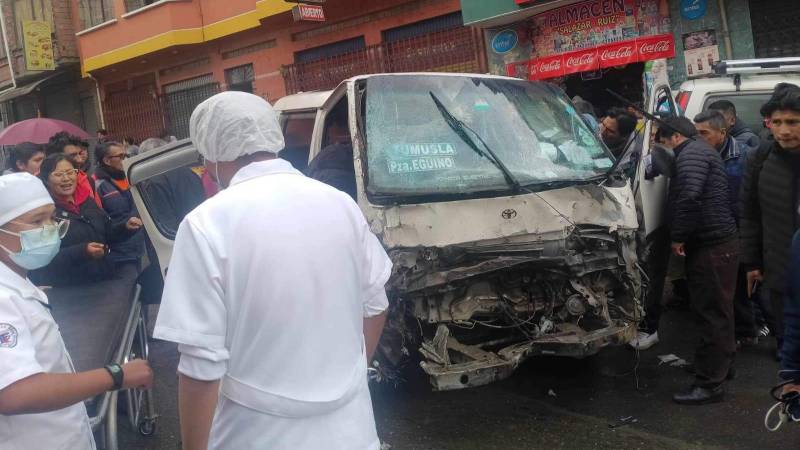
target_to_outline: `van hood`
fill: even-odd
[[[373,232],[380,236],[387,249],[415,247],[444,247],[505,238],[512,240],[516,236],[537,235],[545,239],[564,238],[575,225],[590,225],[612,231],[638,228],[634,198],[628,185],[621,187],[609,187],[590,184],[520,195],[445,202],[391,206],[383,208],[370,207],[367,215]]]

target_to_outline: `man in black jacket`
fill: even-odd
[[[776,89],[772,97],[761,109],[761,114],[768,120],[773,138],[764,141],[759,149],[748,160],[740,195],[742,259],[747,268],[748,292],[752,292],[756,283],[762,283],[769,297],[779,354],[784,344],[783,304],[787,283],[786,275],[792,238],[800,226],[800,87],[781,83]],[[792,332],[798,342],[792,342],[790,346],[800,352],[800,333]],[[800,330],[800,323],[785,323],[787,329]],[[795,355],[792,359],[800,359],[800,355]]]
[[[722,401],[724,396],[724,382],[730,377],[735,350],[733,299],[738,263],[738,248],[736,223],[730,205],[728,182],[724,164],[718,152],[704,141],[698,138],[694,125],[685,117],[667,119],[655,137],[661,144],[675,151],[677,172],[671,182],[669,195],[670,205],[672,251],[677,255],[686,257],[686,271],[691,297],[691,305],[696,317],[701,338],[695,354],[696,381],[687,391],[675,394],[672,400],[684,404],[700,404]]]
[[[747,154],[757,149],[760,144],[760,138],[738,118],[736,108],[734,104],[727,100],[721,100],[711,103],[708,107],[709,110],[718,111],[723,114],[728,125],[727,129],[730,136],[735,139],[743,154]]]

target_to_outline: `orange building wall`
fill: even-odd
[[[294,23],[289,12],[263,20],[261,27],[203,44],[173,48],[102,69],[92,74],[104,89],[121,81],[148,74],[154,76],[159,91],[167,84],[211,73],[222,89],[226,89],[224,74],[225,69],[253,63],[255,75],[254,89],[256,94],[273,101],[286,94],[284,80],[280,72],[281,66],[293,63],[295,52],[364,35],[367,46],[381,43],[381,31],[460,10],[460,2],[456,0],[425,0],[421,1],[385,0],[379,2],[368,0],[330,0],[324,5],[328,21],[322,24]],[[263,42],[275,38],[277,46],[271,48],[225,60],[221,57],[224,52]],[[181,65],[205,57],[210,59],[206,65],[164,75],[160,73],[164,69]],[[389,11],[393,8],[405,4],[411,5],[394,11],[393,15],[383,14],[364,23],[350,22],[361,16]],[[329,28],[323,33],[307,37],[297,35],[321,28]],[[219,3],[243,3],[239,0],[227,0]],[[202,0],[214,2],[218,0]]]

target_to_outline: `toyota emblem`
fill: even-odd
[[[501,216],[505,219],[509,220],[514,218],[518,215],[517,214],[516,210],[512,209],[507,209],[503,211],[502,210]]]

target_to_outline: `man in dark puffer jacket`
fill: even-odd
[[[724,382],[730,377],[735,350],[733,299],[738,265],[738,248],[736,222],[731,208],[727,175],[723,161],[718,152],[701,139],[694,139],[697,133],[692,122],[684,117],[667,119],[655,137],[661,144],[674,150],[676,157],[677,175],[671,180],[670,191],[671,236],[673,253],[686,257],[686,271],[691,297],[691,305],[698,323],[702,340],[695,353],[696,381],[688,391],[673,395],[673,401],[684,404],[700,404],[722,401],[724,396]]]
[[[773,138],[764,141],[758,151],[749,158],[745,172],[740,197],[742,259],[748,270],[748,291],[752,292],[754,284],[759,281],[768,292],[779,353],[784,345],[783,308],[787,282],[786,273],[793,234],[800,228],[800,117],[800,87],[786,84],[777,86],[772,98],[761,108],[761,114],[770,122]],[[791,327],[795,331],[791,349],[783,349],[791,353],[800,353],[800,327],[800,323],[786,324],[787,331]],[[800,354],[796,354],[792,359],[800,361]]]

